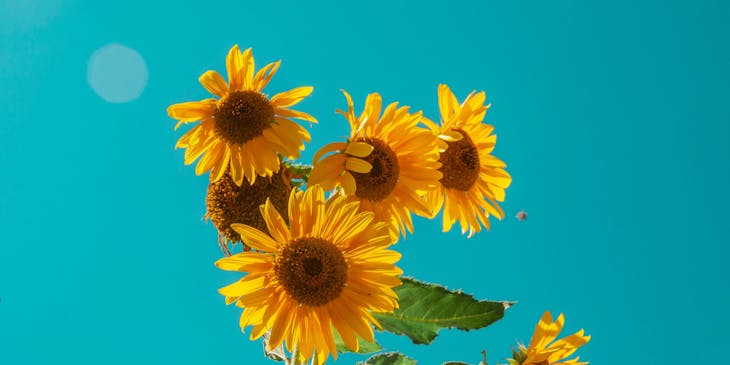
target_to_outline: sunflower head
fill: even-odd
[[[506,164],[491,154],[496,144],[496,135],[491,134],[495,128],[482,122],[490,105],[485,104],[486,97],[484,92],[473,92],[460,104],[447,85],[439,85],[438,96],[442,122],[440,126],[424,117],[424,122],[440,140],[440,151],[439,160],[441,164],[439,170],[442,174],[439,188],[429,192],[427,201],[435,215],[443,208],[443,230],[448,232],[457,220],[460,224],[462,233],[469,231],[469,237],[481,230],[482,226],[489,228],[489,217],[493,216],[502,220],[504,213],[498,202],[504,201],[505,189],[511,184],[511,176],[504,170]]]
[[[345,196],[338,196],[325,200],[323,188],[314,184],[305,192],[293,190],[288,201],[289,226],[268,199],[261,209],[269,234],[248,225],[232,224],[233,228],[254,251],[240,253],[218,260],[215,265],[224,270],[247,272],[241,280],[218,290],[228,301],[244,308],[240,321],[241,328],[252,326],[251,339],[257,339],[270,330],[269,345],[272,349],[284,343],[290,352],[297,346],[302,362],[315,354],[320,364],[331,354],[337,357],[333,331],[337,331],[348,348],[358,351],[358,336],[368,341],[374,341],[371,325],[380,326],[370,312],[389,312],[398,306],[397,296],[392,289],[400,284],[398,277],[403,272],[394,265],[400,258],[400,254],[387,248],[398,240],[391,232],[387,223],[376,222],[373,212],[361,212],[358,201],[348,201]]]
[[[270,176],[279,170],[279,154],[297,159],[305,141],[310,141],[309,133],[302,127],[288,119],[293,118],[316,122],[313,117],[305,113],[289,109],[311,93],[313,87],[301,87],[277,94],[270,98],[262,91],[279,68],[280,61],[268,64],[255,73],[254,58],[250,48],[241,53],[237,45],[231,48],[226,60],[228,82],[216,71],[207,71],[198,79],[208,91],[217,97],[208,99],[171,105],[168,109],[169,116],[180,121],[175,128],[185,123],[200,122],[181,137],[176,146],[185,149],[185,165],[190,164],[199,158],[195,171],[199,175],[211,170],[210,178],[212,182],[218,181],[229,171],[233,182],[240,186],[245,179],[252,185],[258,176]]]
[[[207,213],[205,217],[212,221],[219,233],[222,247],[229,242],[235,244],[241,241],[241,236],[231,228],[231,224],[238,223],[249,225],[267,233],[267,228],[259,208],[268,198],[279,211],[286,212],[288,198],[291,190],[291,186],[287,168],[281,167],[278,172],[269,177],[260,177],[252,184],[246,184],[236,185],[231,176],[230,171],[226,171],[221,179],[209,184],[206,200]],[[288,217],[285,213],[283,217],[287,222]]]
[[[378,220],[391,222],[393,229],[404,234],[406,230],[412,232],[411,212],[426,216],[431,214],[428,205],[422,198],[425,193],[438,187],[438,181],[441,176],[438,159],[438,139],[429,130],[419,127],[422,117],[420,112],[414,114],[409,112],[409,107],[391,103],[382,111],[382,97],[376,93],[368,95],[363,112],[359,116],[355,115],[352,99],[348,93],[343,91],[348,105],[348,111],[337,110],[350,122],[351,132],[347,141],[328,144],[315,153],[312,172],[309,178],[310,183],[322,185],[325,190],[341,187],[339,193],[347,196],[349,201],[361,201],[361,209],[373,211]]]
[[[563,328],[564,320],[563,314],[560,314],[554,323],[550,312],[546,310],[536,327],[528,348],[521,344],[513,352],[513,358],[508,360],[511,365],[579,365],[588,364],[588,362],[579,362],[579,357],[567,360],[578,348],[590,341],[590,336],[586,336],[582,329],[574,334],[556,341],[557,337]]]

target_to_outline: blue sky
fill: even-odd
[[[225,306],[216,290],[237,277],[212,266],[219,255],[213,226],[203,221],[207,177],[197,177],[173,146],[181,134],[164,111],[169,104],[209,97],[196,78],[208,69],[224,70],[224,57],[232,44],[253,48],[258,65],[281,59],[284,64],[266,91],[273,93],[309,84],[316,90],[299,108],[319,118],[302,160],[310,161],[314,150],[347,134],[347,123],[333,111],[346,105],[339,89],[347,89],[360,107],[367,93],[379,91],[386,102],[397,101],[437,118],[436,87],[448,83],[460,99],[473,90],[485,90],[492,106],[485,121],[495,126],[499,138],[495,154],[506,162],[513,179],[503,206],[508,217],[470,240],[456,232],[440,233],[440,222],[417,219],[415,233],[395,246],[404,256],[400,263],[407,275],[461,289],[480,298],[519,301],[497,325],[474,332],[443,331],[433,346],[424,347],[385,333],[377,338],[389,349],[398,349],[428,365],[454,359],[476,363],[486,347],[491,365],[503,360],[516,340],[527,342],[543,310],[566,313],[566,335],[582,328],[594,337],[579,353],[592,363],[684,364],[723,350],[730,338],[728,271],[728,215],[730,91],[729,6],[722,1],[502,2],[288,2],[172,2],[0,1],[0,314],[0,363],[100,363],[270,363],[238,328],[239,309]],[[140,56],[143,64],[112,57],[100,82],[122,96],[147,72],[144,90],[133,100],[115,104],[98,95],[88,81],[92,55],[109,44],[123,45]],[[521,223],[513,215],[524,208],[530,216]],[[337,363],[354,363],[353,355]]]

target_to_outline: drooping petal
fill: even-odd
[[[199,79],[200,83],[210,92],[215,95],[219,97],[225,96],[228,92],[228,86],[222,76],[217,72],[213,70],[209,70],[202,75]]]

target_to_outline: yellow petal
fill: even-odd
[[[360,117],[361,121],[366,118],[370,123],[374,125],[379,120],[382,107],[382,96],[378,93],[372,93],[367,96],[363,112]]]
[[[313,164],[317,164],[324,155],[328,153],[338,151],[342,151],[347,148],[347,144],[343,142],[337,142],[331,143],[326,145],[316,152],[313,159]]]
[[[275,252],[278,248],[279,244],[271,237],[255,228],[242,224],[231,224],[232,229],[241,235],[242,241],[251,247],[264,252]]]
[[[255,90],[260,91],[265,87],[277,71],[282,61],[278,61],[269,64],[263,68],[259,70],[254,78],[253,85]]]
[[[230,163],[231,177],[236,185],[240,186],[243,182],[244,178],[243,169],[241,162],[241,153],[239,145],[235,144],[230,146],[231,150],[231,159]]]
[[[184,123],[196,121],[208,117],[215,111],[216,103],[216,99],[205,99],[207,100],[187,102],[170,105],[167,110],[169,116]]]
[[[341,177],[341,185],[346,195],[354,195],[356,192],[356,183],[354,177],[349,171],[345,171],[343,175]]]
[[[243,295],[246,295],[251,292],[259,289],[264,286],[265,276],[260,276],[250,280],[243,279],[234,283],[219,289],[218,292],[222,295],[229,297],[239,297]],[[273,267],[274,266],[269,263]]]
[[[442,132],[439,136],[439,138],[445,141],[450,142],[454,142],[459,141],[463,139],[463,135],[460,132],[452,130]]]
[[[354,172],[363,173],[369,173],[372,169],[372,165],[366,161],[359,158],[352,157],[348,157],[345,161],[345,167],[349,170]]]
[[[210,92],[218,97],[222,97],[228,93],[228,86],[222,76],[217,72],[213,70],[209,70],[202,75],[199,79],[199,82]]]
[[[253,86],[254,69],[255,69],[254,59],[251,48],[248,48],[242,53],[241,58],[241,75],[243,82],[243,90],[252,90]]]
[[[252,264],[258,264],[272,261],[271,255],[266,255],[259,253],[243,252],[231,256],[222,258],[215,262],[216,267],[228,271],[242,271],[242,268]]]
[[[440,130],[440,127],[434,122],[428,118],[424,117],[422,117],[421,120],[422,123],[426,125],[426,127],[430,129],[434,132],[436,132]]]
[[[279,116],[286,117],[290,117],[299,119],[309,121],[313,123],[317,123],[317,119],[310,115],[306,113],[289,109],[281,108],[275,108],[275,114]]]
[[[222,156],[218,162],[213,164],[210,176],[210,181],[215,182],[221,179],[224,174],[230,163],[231,155],[231,151],[229,147],[225,145]]]
[[[232,91],[240,90],[243,85],[243,74],[242,76],[243,63],[240,51],[238,45],[234,45],[230,50],[227,56],[226,60],[226,64],[229,82],[229,90]]]
[[[309,86],[305,86],[296,88],[277,94],[271,98],[271,104],[277,107],[286,107],[291,106],[301,101],[305,97],[311,94],[313,87]]]
[[[223,153],[223,149],[225,148],[225,144],[217,139],[216,142],[211,145],[203,157],[201,158],[196,166],[195,171],[197,175],[201,175],[212,168],[212,166],[216,163]]]
[[[276,209],[269,198],[267,198],[266,202],[261,208],[261,212],[263,216],[269,232],[271,233],[272,237],[279,242],[288,242],[291,238],[290,232],[285,221]]]
[[[372,151],[375,150],[373,146],[367,143],[363,142],[350,142],[347,146],[345,153],[352,156],[359,157],[363,158],[369,156]]]
[[[441,116],[444,125],[450,120],[451,116],[453,116],[459,107],[458,101],[453,93],[447,85],[441,84],[438,88],[438,99]]]

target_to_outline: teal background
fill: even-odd
[[[730,337],[728,270],[728,213],[730,98],[729,4],[722,1],[493,1],[314,3],[285,2],[19,1],[0,0],[0,364],[267,364],[256,343],[238,330],[239,308],[227,307],[215,290],[238,277],[212,266],[220,255],[213,226],[203,221],[207,177],[197,177],[173,146],[182,133],[164,111],[169,104],[209,97],[196,80],[207,69],[225,70],[224,56],[233,44],[253,48],[258,65],[282,59],[282,68],[265,91],[273,94],[296,86],[313,85],[316,91],[297,107],[320,118],[302,159],[307,162],[319,147],[348,133],[345,121],[333,111],[346,106],[339,89],[351,91],[359,111],[368,92],[380,91],[386,101],[400,101],[437,119],[437,84],[448,83],[461,100],[473,89],[485,90],[492,105],[485,122],[495,125],[499,140],[495,154],[507,162],[513,181],[503,206],[508,217],[470,240],[455,231],[441,235],[439,222],[417,218],[415,233],[395,246],[404,255],[400,265],[408,275],[473,293],[476,297],[519,301],[498,324],[474,332],[443,331],[431,347],[411,345],[407,339],[381,334],[377,336],[386,348],[401,350],[426,365],[455,359],[476,364],[486,347],[490,364],[502,362],[518,339],[527,343],[543,310],[566,313],[566,335],[584,327],[593,338],[578,354],[593,364],[681,364],[722,360]],[[101,46],[116,42],[137,50],[146,62],[150,79],[140,98],[129,103],[109,104],[94,93],[85,79],[90,55]],[[513,216],[523,208],[530,216],[522,223]],[[337,363],[349,364],[364,357],[344,356]]]

